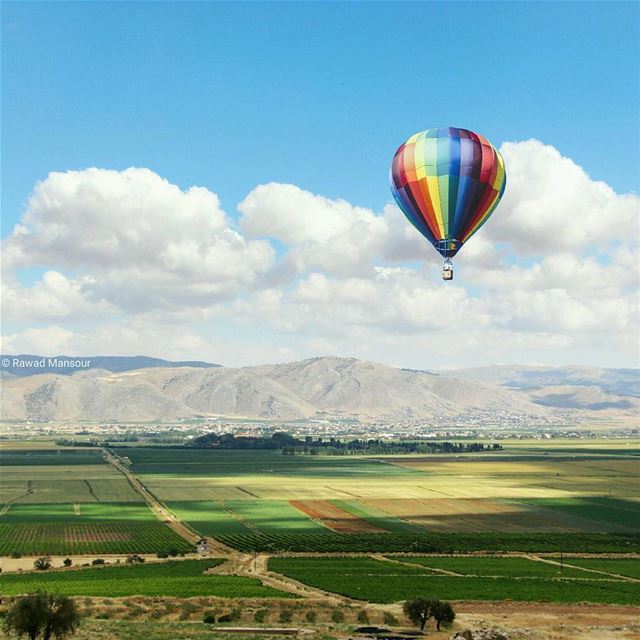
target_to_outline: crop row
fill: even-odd
[[[272,558],[269,562],[269,569],[288,576],[306,584],[328,591],[371,602],[390,603],[419,596],[455,600],[507,600],[550,602],[586,602],[620,604],[640,604],[640,593],[636,583],[625,581],[539,578],[432,575],[426,570],[422,573],[409,573],[394,563],[369,560],[363,572],[362,559],[341,558],[339,563],[322,558],[286,558]]]
[[[640,536],[623,534],[541,533],[445,533],[429,532],[422,534],[399,532],[384,534],[340,534],[328,531],[320,533],[295,533],[257,532],[233,535],[216,535],[213,531],[209,533],[228,545],[245,552],[306,552],[414,552],[418,553],[484,551],[555,552],[566,551],[590,553],[613,553],[638,552],[640,548]]]
[[[287,594],[263,585],[255,578],[221,575],[204,575],[204,571],[220,564],[221,560],[186,560],[131,566],[107,566],[99,568],[72,570],[61,570],[0,576],[0,589],[5,596],[43,590],[69,595],[120,597],[135,595],[189,597],[196,596],[240,597],[292,597]]]
[[[171,529],[160,522],[152,522],[121,521],[119,522],[85,523],[72,524],[66,523],[56,523],[40,524],[31,522],[25,523],[0,523],[0,555],[9,555],[18,553],[24,555],[44,554],[57,555],[68,554],[151,553],[164,553],[174,550],[180,552],[188,552],[193,550],[191,545]]]

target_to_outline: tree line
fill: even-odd
[[[373,454],[442,453],[460,453],[502,450],[502,445],[496,443],[491,445],[478,442],[464,442],[413,440],[383,440],[378,438],[364,439],[341,439],[334,437],[318,437],[308,436],[297,438],[285,432],[277,432],[269,436],[237,436],[231,433],[223,434],[210,433],[194,438],[184,446],[194,448],[273,450],[279,450],[285,455],[294,455],[298,454],[317,455],[321,453],[325,455]]]

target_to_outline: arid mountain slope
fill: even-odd
[[[507,371],[500,367],[444,373],[399,369],[371,362],[342,358],[315,358],[283,364],[240,368],[151,367],[134,371],[118,372],[92,369],[69,375],[44,374],[18,377],[6,376],[2,382],[2,417],[7,420],[57,421],[76,420],[120,420],[124,421],[163,420],[200,416],[250,417],[287,420],[322,415],[394,419],[426,419],[438,416],[452,417],[471,414],[497,414],[543,416],[559,409],[596,411],[632,414],[640,409],[640,400],[633,393],[633,370],[595,370],[581,371],[576,382],[575,374],[563,369],[546,369],[532,382],[531,369],[512,367]],[[615,392],[616,387],[629,393]]]

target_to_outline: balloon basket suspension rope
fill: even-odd
[[[446,281],[453,280],[453,264],[450,258],[446,257],[444,260],[442,271],[442,279]]]

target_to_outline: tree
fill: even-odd
[[[73,562],[71,558],[67,558],[63,560],[63,565],[66,567],[70,567],[73,563]]]
[[[440,631],[441,624],[448,626],[455,620],[455,613],[450,603],[445,601],[436,600],[432,602],[430,613],[435,620],[437,630]]]
[[[34,568],[38,570],[47,570],[51,568],[50,556],[43,556],[34,561]]]
[[[431,609],[433,600],[422,598],[417,598],[415,599],[406,601],[403,606],[403,610],[406,616],[423,631],[428,620],[431,616]]]
[[[42,639],[49,640],[54,637],[60,639],[75,632],[79,623],[79,613],[73,600],[65,596],[39,592],[19,598],[7,612],[4,625],[7,632],[14,632],[20,637],[27,635],[30,640]]]

